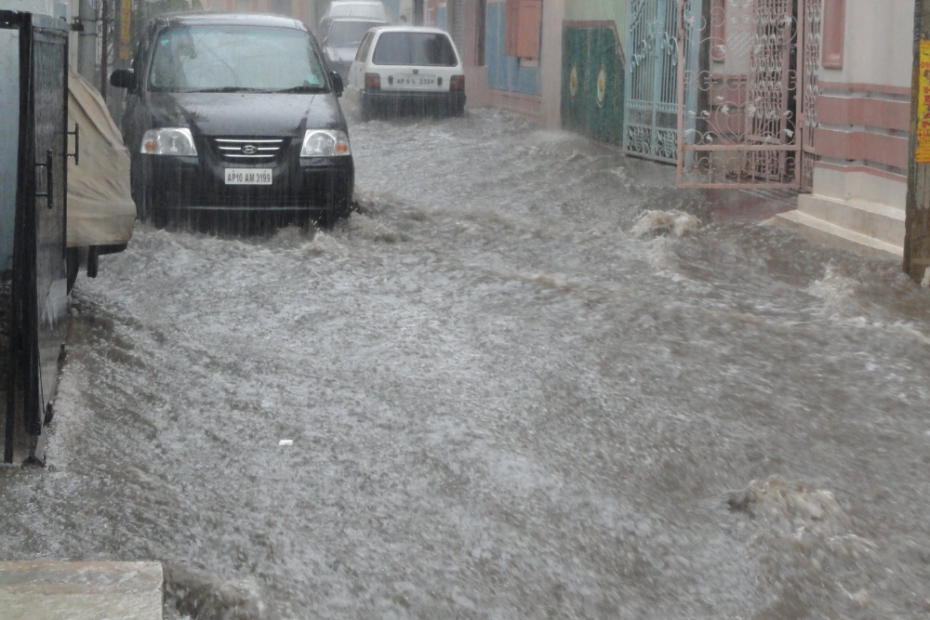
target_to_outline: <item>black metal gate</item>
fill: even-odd
[[[34,456],[56,391],[59,359],[64,339],[67,307],[66,254],[66,216],[68,137],[67,122],[67,71],[69,25],[64,21],[34,14],[0,11],[0,28],[19,30],[20,95],[18,159],[10,337],[11,368],[8,392],[4,460],[12,463],[14,438],[17,433],[17,412],[21,413],[22,431],[33,439],[28,446]]]

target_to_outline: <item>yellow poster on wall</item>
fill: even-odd
[[[917,145],[915,157],[917,163],[930,163],[930,40],[921,40],[920,47],[919,80],[917,134]]]
[[[120,9],[121,11],[121,26],[119,50],[119,56],[121,60],[126,60],[130,59],[131,22],[132,14],[132,0],[122,0]]]

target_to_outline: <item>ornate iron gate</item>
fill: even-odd
[[[625,85],[625,121],[623,146],[625,153],[674,164],[677,158],[678,66],[681,58],[678,42],[678,11],[677,0],[630,0],[628,6],[628,41],[629,49]]]
[[[799,46],[798,15],[805,15],[805,0],[714,0],[710,6],[699,6],[699,0],[679,0],[680,26],[678,115],[679,139],[678,177],[680,187],[742,187],[771,188],[800,187],[802,137],[805,127],[797,121],[803,118],[804,96],[798,97],[806,46]]]
[[[804,0],[802,39],[803,43],[802,110],[799,120],[802,127],[801,137],[802,144],[801,148],[802,162],[800,185],[803,190],[811,191],[813,187],[813,177],[814,165],[817,159],[815,147],[815,138],[817,125],[816,104],[820,94],[819,85],[819,70],[821,61],[823,12],[823,0]]]
[[[56,391],[59,356],[64,339],[67,292],[65,260],[66,245],[67,151],[67,58],[69,26],[61,20],[25,13],[0,12],[0,27],[18,29],[20,86],[18,162],[12,288],[10,389],[8,395],[5,460],[12,460],[13,411],[22,411],[23,430],[30,436],[40,436]]]

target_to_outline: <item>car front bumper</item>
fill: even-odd
[[[141,155],[137,160],[152,208],[165,212],[176,211],[226,211],[279,213],[284,212],[318,214],[330,211],[346,211],[352,198],[354,187],[354,163],[352,156],[309,158],[299,158],[299,144],[292,145],[273,161],[258,164],[224,160],[209,150],[209,145],[198,145],[199,156],[185,157]],[[270,169],[273,178],[270,185],[226,185],[225,172],[227,168]]]

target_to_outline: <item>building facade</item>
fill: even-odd
[[[915,0],[823,0],[821,48],[818,58],[816,105],[808,112],[814,117],[813,149],[815,156],[812,192],[799,197],[797,210],[780,216],[775,223],[789,226],[810,237],[847,247],[862,254],[897,258],[903,256],[904,224],[908,169],[911,86]]]
[[[426,0],[424,22],[447,30],[453,37],[466,65],[466,88],[469,105],[490,106],[514,110],[534,121],[549,127],[560,127],[560,108],[562,53],[562,28],[565,0]]]

